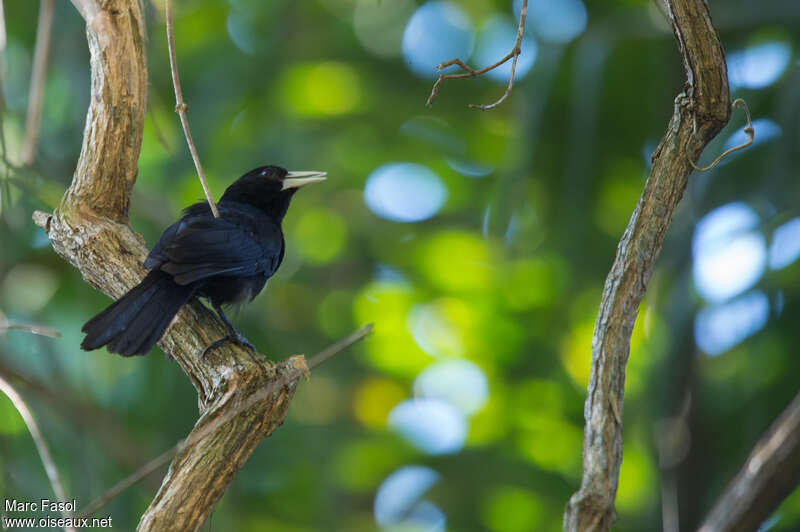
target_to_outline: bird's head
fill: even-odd
[[[294,193],[304,186],[326,180],[326,173],[314,171],[296,171],[292,172],[277,166],[262,166],[249,171],[228,187],[220,201],[230,200],[248,204],[258,207],[279,220],[283,218],[288,208],[289,202]]]

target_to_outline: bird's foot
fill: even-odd
[[[206,347],[204,349],[201,354],[201,358],[205,358],[208,352],[212,351],[225,343],[229,341],[250,349],[254,351],[256,350],[255,346],[250,342],[240,333],[236,332],[237,333],[229,333],[225,336],[213,342]]]

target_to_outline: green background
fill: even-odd
[[[433,79],[415,76],[402,57],[399,38],[417,2],[334,0],[283,2],[201,0],[178,2],[175,19],[177,51],[192,130],[215,198],[240,174],[262,164],[328,172],[328,181],[297,193],[285,222],[287,260],[262,294],[233,320],[241,331],[274,361],[298,353],[313,354],[364,323],[375,322],[374,335],[314,371],[311,381],[300,385],[284,425],[260,445],[220,502],[206,530],[376,530],[375,495],[389,476],[414,464],[437,476],[428,489],[409,490],[403,516],[391,529],[513,532],[560,529],[564,504],[580,483],[583,408],[593,326],[606,274],[648,172],[649,158],[668,121],[685,76],[671,32],[654,3],[637,0],[588,2],[586,31],[567,43],[546,42],[532,17],[530,36],[538,42],[535,62],[502,106],[486,113],[466,107],[501,96],[505,83],[484,78],[445,82],[432,110],[424,107]],[[767,84],[736,85],[733,96],[746,98],[756,123],[757,144],[708,173],[694,174],[670,229],[634,330],[625,391],[624,456],[617,499],[618,531],[661,530],[663,493],[677,493],[681,530],[696,526],[764,431],[798,391],[797,323],[800,318],[800,262],[760,269],[752,283],[724,301],[709,301],[693,280],[693,233],[706,214],[732,202],[758,217],[748,234],[772,247],[776,229],[798,216],[800,132],[799,4],[793,0],[759,2],[713,1],[710,8],[727,53],[745,53],[776,42],[783,64]],[[197,398],[186,376],[156,348],[148,357],[128,359],[79,349],[81,324],[110,302],[50,249],[45,234],[30,221],[34,209],[52,210],[70,180],[79,153],[89,92],[88,54],[83,22],[69,2],[58,1],[36,163],[18,168],[39,2],[5,2],[8,43],[5,52],[3,126],[7,160],[0,173],[0,318],[55,327],[62,335],[55,340],[12,330],[0,337],[0,373],[11,375],[42,425],[69,493],[82,506],[188,433],[197,417]],[[150,94],[137,182],[131,202],[131,224],[151,244],[184,207],[202,196],[173,105],[161,1],[146,2]],[[444,398],[451,415],[460,398],[475,399],[478,405],[459,418],[465,441],[438,455],[388,420],[397,405],[425,394],[417,377],[432,366],[465,368],[478,380]],[[364,184],[375,169],[392,162],[416,163],[432,171],[447,194],[441,209],[422,221],[403,223],[381,218],[364,202]],[[0,494],[29,501],[52,495],[28,432],[8,401],[0,398]],[[769,305],[759,327],[712,356],[696,344],[696,321],[704,309],[754,293]],[[127,491],[96,515],[111,515],[119,530],[133,529],[159,484],[163,470]],[[499,12],[513,24],[510,2],[457,0],[456,4],[478,29]],[[800,492],[795,492],[769,521],[775,530],[800,529]],[[745,121],[737,111],[700,161],[709,163]],[[722,330],[747,329],[756,319],[730,313],[722,318]],[[769,54],[744,66],[757,69],[777,56]],[[429,188],[408,188],[408,205]],[[794,231],[781,249],[794,249],[800,233]],[[439,528],[430,516],[447,516]],[[464,165],[483,177],[463,175]]]

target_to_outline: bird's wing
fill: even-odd
[[[238,276],[251,276],[263,272],[274,273],[274,265],[281,249],[280,241],[271,244],[257,241],[255,233],[241,226],[219,218],[201,217],[186,217],[166,230],[147,258],[144,266],[151,268],[157,267],[170,274],[177,283],[183,285],[215,275]]]
[[[186,224],[185,219],[181,219],[166,229],[149,253],[144,263],[144,267],[148,270],[159,268],[162,264],[168,260],[167,249],[177,234]]]

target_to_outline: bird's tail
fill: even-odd
[[[87,334],[81,344],[81,348],[88,351],[107,345],[108,351],[126,356],[147,354],[163,334],[179,310],[193,295],[196,289],[193,285],[180,285],[174,282],[170,275],[155,268],[149,272],[141,282],[99,314],[85,323],[81,330]]]

